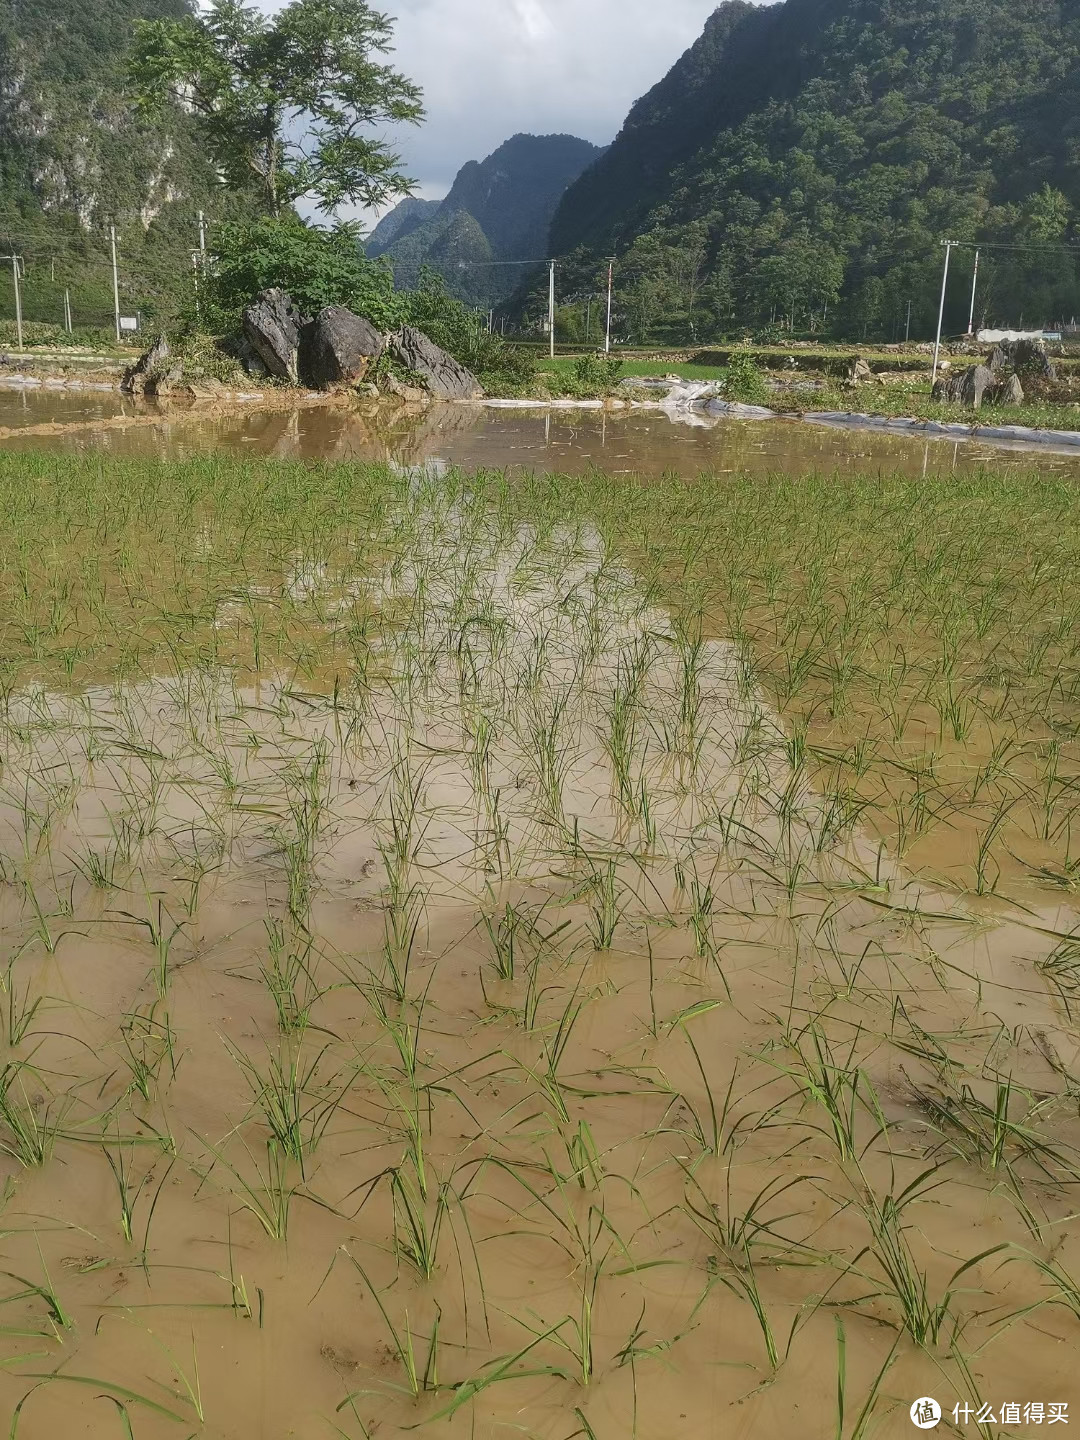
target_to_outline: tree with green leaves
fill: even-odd
[[[130,91],[142,113],[157,114],[171,99],[201,117],[210,153],[227,181],[238,188],[256,188],[269,214],[277,217],[301,199],[310,198],[323,213],[331,213],[344,203],[374,208],[412,188],[400,171],[400,158],[387,143],[370,135],[373,125],[419,121],[423,115],[420,90],[381,58],[391,50],[392,21],[362,0],[293,0],[271,18],[237,0],[211,0],[207,9],[182,19],[160,19],[139,23],[129,64]]]

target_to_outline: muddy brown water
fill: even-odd
[[[853,1435],[912,1435],[909,1406],[920,1395],[954,1406],[1067,1405],[1080,1421],[1077,1193],[1080,1030],[1041,970],[1080,922],[1070,903],[985,904],[921,883],[859,829],[838,833],[777,718],[722,638],[689,645],[584,526],[545,540],[452,505],[422,482],[392,516],[393,557],[331,574],[297,554],[281,584],[323,627],[357,626],[357,673],[348,693],[312,693],[281,673],[243,679],[211,671],[102,684],[75,695],[34,687],[12,696],[0,722],[0,934],[4,942],[0,1154],[6,1197],[0,1258],[0,1407],[21,1438],[201,1435],[218,1439],[384,1435],[697,1438]],[[763,426],[680,432],[660,415],[547,417],[458,412],[451,432],[430,413],[375,430],[369,416],[295,412],[70,436],[109,453],[204,453],[221,445],[292,458],[377,458],[408,466],[622,463],[633,469],[782,464],[784,444],[822,448],[819,465],[922,464],[908,442]],[[960,1434],[1036,1434],[1037,1422],[969,1421]],[[217,619],[235,626],[249,599],[238,589]]]
[[[27,429],[45,424],[68,423],[84,423],[134,415],[141,410],[145,414],[149,407],[137,404],[114,389],[57,388],[44,386],[24,389],[0,386],[0,429]]]
[[[31,432],[0,438],[4,448],[99,452],[119,456],[188,458],[219,451],[292,460],[355,461],[472,469],[514,467],[575,473],[594,468],[615,473],[698,473],[704,470],[865,471],[884,469],[916,474],[978,468],[986,464],[1022,470],[1033,467],[1080,474],[1080,459],[1074,456],[936,438],[922,439],[786,420],[757,423],[699,415],[674,418],[658,411],[518,410],[437,406],[424,410],[389,410],[384,406],[303,407],[247,413],[240,407],[213,414],[175,404],[164,408],[119,396],[38,392],[0,395],[0,426]],[[96,420],[108,420],[111,428],[97,429]]]

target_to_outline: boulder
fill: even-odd
[[[980,408],[983,400],[995,385],[995,377],[989,368],[983,365],[977,365],[938,382],[934,389],[934,398],[946,401],[958,402],[974,409]]]
[[[323,309],[304,331],[301,339],[300,370],[306,383],[319,388],[361,380],[370,366],[382,353],[385,341],[370,321],[342,307],[330,306]]]
[[[306,321],[289,295],[279,289],[271,289],[259,296],[243,313],[244,336],[271,376],[299,383],[299,350],[301,334]]]
[[[986,366],[979,364],[969,368],[958,377],[960,390],[960,400],[966,406],[976,409],[980,408],[984,398],[994,385],[994,376]]]
[[[429,394],[437,398],[449,400],[466,400],[480,398],[485,393],[479,381],[463,366],[420,331],[412,327],[405,327],[390,337],[388,348],[393,358],[413,372],[423,383]]]
[[[154,396],[164,394],[182,377],[183,364],[172,358],[167,338],[162,334],[150,349],[125,370],[121,382],[121,390],[128,394]]]
[[[1007,406],[1018,406],[1024,404],[1025,394],[1021,381],[1016,374],[1012,374],[1003,384],[998,387],[998,391],[995,397],[997,403]]]
[[[1056,368],[1050,360],[1043,341],[1028,339],[1022,339],[1002,344],[1002,348],[1008,367],[1017,373],[1037,376],[1050,380],[1057,380]]]
[[[873,373],[868,363],[862,357],[858,357],[852,361],[849,368],[848,377],[849,383],[856,385],[873,380]]]

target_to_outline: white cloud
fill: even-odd
[[[394,64],[423,88],[428,117],[422,127],[406,127],[390,136],[401,152],[406,172],[421,182],[419,193],[434,199],[446,193],[459,167],[469,159],[482,159],[515,132],[576,134],[600,145],[612,141],[634,100],[654,85],[699,34],[718,0],[378,0],[376,8],[396,15]],[[263,9],[279,9],[283,0],[257,0]]]

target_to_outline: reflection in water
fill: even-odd
[[[149,402],[137,402],[113,389],[78,388],[74,389],[44,386],[39,389],[19,389],[0,386],[0,429],[22,428],[51,423],[81,423],[152,412],[154,408]]]
[[[378,462],[407,467],[526,468],[575,473],[592,469],[657,476],[669,471],[684,473],[752,471],[901,471],[915,475],[936,471],[978,469],[991,460],[997,469],[1074,471],[1078,461],[1070,456],[786,421],[752,422],[697,415],[692,426],[659,411],[520,411],[463,406],[395,410],[368,402],[364,405],[203,414],[178,409],[161,412],[160,423],[109,430],[80,429],[7,438],[7,446],[96,452],[119,456],[187,458],[222,451],[292,460]],[[0,425],[15,425],[11,406],[17,404],[22,426],[155,412],[114,395],[41,393],[0,399]]]

